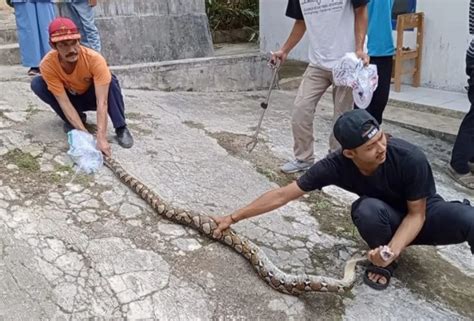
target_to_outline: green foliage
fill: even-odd
[[[210,26],[213,31],[218,30],[228,30],[245,28],[246,27],[258,30],[259,12],[259,7],[258,0],[205,0],[206,10],[209,20]]]
[[[18,166],[19,169],[31,172],[36,172],[40,170],[40,166],[38,160],[29,153],[25,153],[23,152],[19,149],[15,149],[10,151],[5,155],[5,157],[8,161],[8,162],[12,163],[17,166]]]

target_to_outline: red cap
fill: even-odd
[[[62,17],[58,17],[51,22],[49,26],[49,32],[50,42],[54,43],[66,40],[80,39],[80,33],[77,27],[71,19]]]

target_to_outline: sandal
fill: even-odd
[[[364,274],[363,279],[364,283],[376,290],[382,290],[386,289],[389,285],[391,277],[392,277],[397,266],[397,263],[394,262],[386,267],[379,267],[372,264],[369,265],[366,270]],[[382,276],[386,278],[386,283],[384,284],[373,281],[369,278],[368,274],[369,272],[377,274]]]
[[[30,76],[35,76],[40,74],[40,69],[37,67],[32,67],[28,70],[27,74]]]

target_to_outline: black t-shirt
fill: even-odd
[[[379,199],[401,211],[407,211],[407,202],[429,197],[437,194],[431,168],[423,152],[415,146],[401,139],[391,138],[387,142],[386,161],[370,176],[366,176],[361,173],[352,160],[347,158],[339,151],[331,154],[314,165],[302,176],[297,181],[298,186],[304,191],[310,191],[330,185],[335,185],[361,196],[365,196]]]
[[[286,16],[297,20],[304,20],[304,17],[301,9],[300,0],[288,0],[288,3],[286,12]],[[365,5],[370,1],[368,0],[351,0],[353,7],[356,8]]]

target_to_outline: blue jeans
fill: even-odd
[[[470,110],[465,116],[460,126],[458,134],[454,145],[450,164],[455,171],[460,174],[467,174],[470,170],[467,162],[474,160],[474,59],[466,55],[466,72],[469,77],[468,82],[469,87],[468,90],[468,97],[471,104]]]
[[[79,29],[81,34],[81,44],[98,52],[101,52],[101,47],[100,36],[97,28],[95,24],[94,14],[93,7],[89,7],[88,0],[73,0],[72,2],[62,3],[56,3],[57,15],[71,18]]]
[[[41,60],[51,49],[49,42],[48,26],[54,18],[54,9],[52,4],[48,2],[14,2],[16,24],[20,48],[21,60],[23,66],[28,67],[39,67]]]
[[[443,245],[463,243],[467,241],[471,249],[472,254],[474,254],[474,208],[470,205],[468,201],[460,202],[459,201],[447,202],[440,195],[435,195],[427,198],[426,211],[426,218],[423,226],[416,238],[412,241],[411,245]],[[388,244],[393,237],[405,216],[407,214],[396,209],[384,202],[375,198],[361,197],[352,204],[352,219],[362,237],[371,249]]]
[[[118,80],[113,74],[109,88],[108,99],[108,113],[115,129],[126,126],[123,97],[121,91]],[[36,76],[31,83],[31,89],[40,99],[50,106],[63,121],[70,124],[55,97],[48,89],[47,85],[42,76]],[[84,94],[78,95],[67,94],[72,104],[80,116],[86,111],[93,111],[97,110],[96,101],[95,89],[93,84]]]

